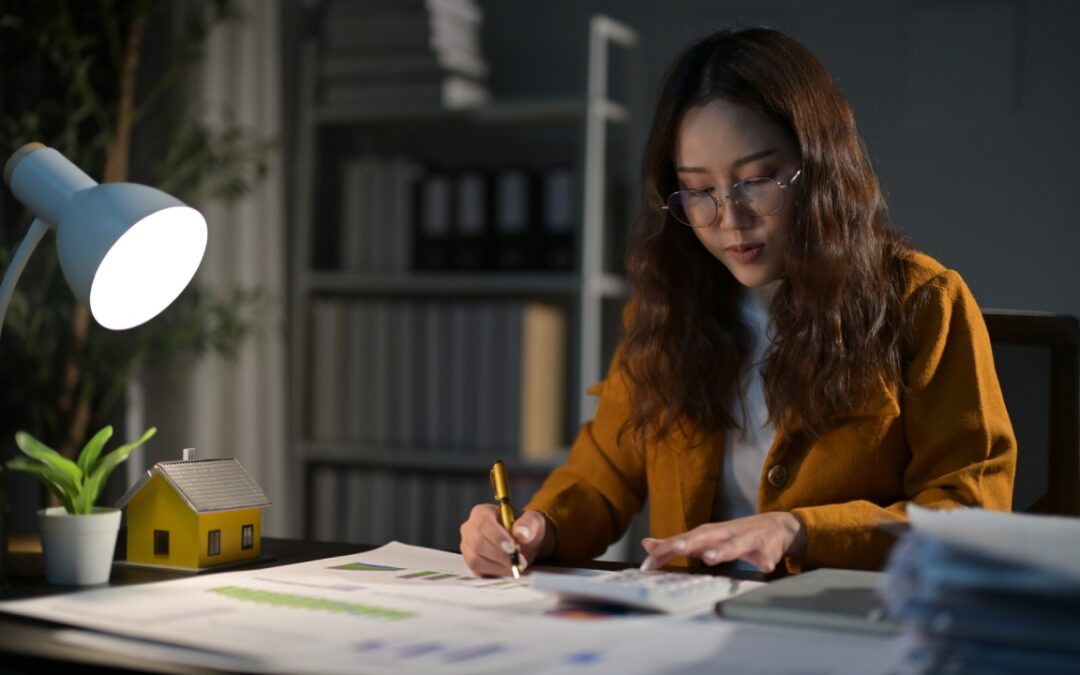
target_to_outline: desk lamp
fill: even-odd
[[[97,183],[56,150],[35,142],[19,148],[5,164],[3,176],[16,198],[36,215],[0,283],[0,331],[17,281],[33,251],[50,226],[55,228],[60,267],[76,298],[89,308],[95,320],[106,329],[122,330],[138,326],[157,315],[176,299],[193,277],[204,255],[208,236],[206,221],[199,212],[155,188],[131,183]]]

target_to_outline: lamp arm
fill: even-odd
[[[0,332],[2,332],[3,325],[8,307],[13,295],[15,285],[22,273],[30,256],[49,228],[49,224],[35,217],[29,228],[26,235],[16,250],[0,284]]]

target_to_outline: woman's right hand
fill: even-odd
[[[544,546],[551,547],[551,532],[545,517],[537,511],[526,511],[515,521],[512,537],[499,520],[498,508],[492,504],[481,504],[473,507],[468,519],[460,527],[461,538],[460,549],[465,561],[476,575],[507,576],[511,575],[511,554],[516,540],[521,550],[521,570],[549,551]]]

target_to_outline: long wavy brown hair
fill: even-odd
[[[837,417],[865,402],[876,387],[901,383],[900,339],[905,329],[901,300],[904,279],[903,262],[909,251],[902,238],[889,227],[886,203],[845,98],[823,64],[804,45],[777,31],[759,28],[719,31],[687,48],[670,67],[662,82],[642,166],[642,208],[628,247],[627,264],[633,291],[618,360],[632,387],[630,417],[621,429],[640,441],[662,439],[678,427],[690,435],[736,428],[739,417],[733,414],[740,370],[751,351],[752,334],[737,313],[740,283],[704,248],[689,228],[671,219],[660,207],[677,187],[673,156],[679,126],[687,110],[720,99],[749,108],[776,123],[794,138],[801,153],[801,175],[786,198],[796,198],[795,221],[790,225],[785,272],[771,303],[772,340],[761,368],[770,421],[780,429],[797,422],[817,434]]]

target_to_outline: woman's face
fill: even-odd
[[[709,225],[690,228],[708,251],[727,268],[738,281],[747,287],[759,287],[780,278],[784,273],[784,247],[795,214],[794,186],[783,189],[783,204],[777,212],[767,216],[753,216],[735,207],[731,199],[724,199],[730,192],[733,184],[752,178],[767,177],[786,185],[799,169],[800,156],[796,143],[784,130],[767,118],[742,106],[722,100],[715,100],[686,112],[679,129],[674,156],[679,189],[706,190],[722,202],[719,216]]]

